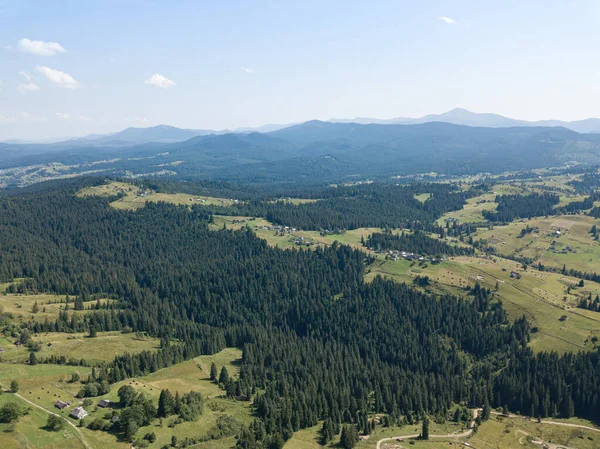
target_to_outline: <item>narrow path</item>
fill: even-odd
[[[540,423],[543,424],[559,425],[560,426],[579,428],[596,432],[600,432],[600,428],[597,428],[589,426],[571,423],[558,422],[547,420],[541,420]],[[492,411],[491,414],[498,416],[506,416],[510,418],[515,418],[532,421],[533,423],[538,421],[526,416],[514,414],[504,415],[501,413]]]
[[[51,415],[57,416],[62,419],[75,430],[77,435],[79,439],[86,449],[94,449],[87,441],[83,435],[80,429],[73,423],[67,419],[56,413],[52,412],[37,404],[27,399],[21,395],[17,393],[10,393],[17,397],[29,404]]]

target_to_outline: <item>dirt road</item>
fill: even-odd
[[[76,431],[79,439],[83,445],[87,449],[94,449],[87,441],[83,435],[80,429],[73,423],[67,419],[56,413],[52,412],[33,402],[27,399],[21,395],[17,393],[10,393],[12,394],[29,404],[51,415],[57,416],[61,418]]]
[[[469,429],[461,433],[443,434],[430,434],[429,437],[430,439],[443,438],[463,438],[468,436],[472,434],[474,429],[475,424],[475,420],[477,417],[480,409],[473,409],[473,419],[470,424]],[[420,436],[419,434],[408,435],[398,436],[380,439],[377,443],[377,449],[381,449],[381,444],[387,441],[393,441],[399,439],[412,439],[416,438]]]

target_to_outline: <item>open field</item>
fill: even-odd
[[[139,187],[128,183],[113,181],[109,182],[109,183],[96,186],[87,187],[79,191],[76,195],[80,197],[99,196],[107,197],[116,196],[121,194],[128,195],[134,195],[141,190]]]
[[[4,294],[0,296],[0,310],[13,315],[15,320],[19,322],[34,320],[42,322],[46,320],[55,320],[58,316],[60,311],[64,310],[65,306],[65,296],[48,294],[35,294],[31,295],[13,294]],[[74,298],[71,298],[70,303],[69,315],[88,312],[86,310],[76,312],[73,308],[73,302]],[[96,301],[86,301],[83,306],[87,308],[95,306]],[[32,309],[37,301],[39,309],[38,313],[33,313]],[[101,304],[105,304],[110,301],[115,301],[108,299],[100,299]]]
[[[17,379],[20,386],[20,392],[24,395],[33,388],[38,388],[47,384],[52,384],[60,385],[63,389],[67,384],[65,381],[69,379],[72,373],[78,371],[82,376],[87,376],[92,370],[88,367],[77,367],[61,365],[38,364],[33,366],[21,364],[0,364],[0,384],[5,388],[9,388],[11,381]]]
[[[540,262],[545,265],[559,269],[566,265],[567,269],[571,268],[586,272],[600,272],[600,242],[594,240],[590,232],[593,225],[600,226],[600,220],[584,215],[568,215],[517,221],[504,226],[496,226],[492,229],[480,230],[473,239],[485,239],[489,245],[494,247],[499,254],[531,258],[535,259],[535,263]],[[540,229],[519,238],[521,231],[527,227]]]
[[[55,432],[44,429],[46,424],[48,415],[42,411],[31,406],[17,397],[11,394],[2,394],[0,397],[0,406],[10,402],[16,403],[23,409],[28,409],[27,415],[21,417],[15,425],[13,431],[8,431],[9,424],[0,424],[0,442],[3,449],[24,449],[33,447],[43,449],[86,449],[77,436],[75,429],[65,425],[63,429]]]
[[[445,214],[436,221],[440,225],[444,225],[447,219],[453,219],[457,220],[461,223],[475,223],[486,222],[482,215],[482,210],[494,210],[498,206],[495,202],[496,195],[507,194],[511,194],[524,193],[522,188],[506,184],[498,184],[493,187],[493,191],[468,199],[465,205],[461,210],[452,211]]]
[[[82,190],[76,194],[81,197],[92,196],[110,196],[123,195],[121,198],[111,203],[112,207],[122,210],[135,210],[141,208],[148,202],[166,202],[181,205],[191,205],[195,204],[206,205],[222,206],[226,207],[235,204],[237,200],[209,197],[179,193],[175,194],[161,193],[145,190],[130,184],[118,182],[110,182],[110,183],[98,186],[89,187]]]
[[[86,408],[90,415],[84,420],[89,423],[96,418],[102,418],[111,411],[96,406],[101,399],[109,399],[118,403],[118,389],[123,385],[129,385],[153,399],[156,407],[161,389],[169,389],[174,395],[177,391],[181,394],[194,390],[201,393],[208,398],[204,413],[197,421],[178,424],[174,427],[169,427],[170,422],[176,420],[176,415],[164,419],[162,425],[159,419],[154,420],[152,424],[139,430],[138,435],[155,432],[158,440],[149,447],[158,448],[170,443],[173,433],[180,439],[205,435],[214,425],[219,416],[230,415],[240,423],[247,425],[252,421],[251,403],[225,398],[222,390],[209,379],[210,363],[215,362],[219,370],[224,366],[233,377],[238,376],[241,351],[232,347],[210,356],[202,356],[158,371],[149,375],[120,382],[111,386],[111,390],[107,395],[92,399],[93,405]],[[0,382],[5,388],[9,386],[11,380],[18,379],[20,384],[19,394],[45,409],[62,415],[67,419],[75,423],[68,415],[72,408],[81,405],[82,401],[74,396],[82,386],[80,382],[71,383],[67,381],[73,372],[79,372],[83,379],[89,374],[91,368],[39,364],[34,366],[15,364],[2,364],[0,368]],[[130,447],[129,443],[118,441],[116,434],[80,428],[85,437],[94,448],[124,449]],[[221,440],[206,442],[197,447],[210,449],[235,446],[235,438],[229,437]],[[53,403],[59,399],[70,402],[71,406],[61,411],[53,407]],[[34,434],[44,436],[44,430],[40,430],[39,426],[30,430]],[[0,396],[0,405],[3,399],[12,398],[20,400],[13,395],[6,393]],[[39,410],[40,417],[45,425],[47,417]],[[28,447],[25,443],[8,447]],[[4,438],[0,433],[0,442]],[[53,448],[56,446],[39,446]],[[78,447],[82,447],[77,439]],[[63,446],[68,449],[72,446]]]
[[[531,268],[524,271],[520,263],[497,257],[488,258],[480,257],[456,257],[436,265],[424,264],[420,266],[404,260],[395,261],[379,259],[367,269],[366,279],[370,280],[377,275],[387,276],[401,282],[409,283],[418,275],[430,277],[432,284],[430,288],[439,293],[463,294],[466,286],[472,287],[477,281],[486,288],[495,289],[498,284],[497,294],[511,318],[517,318],[525,314],[533,327],[538,329],[533,335],[531,346],[536,350],[576,351],[582,349],[591,349],[596,346],[592,341],[593,336],[600,337],[600,313],[575,308],[579,297],[600,294],[600,284],[589,281],[582,287],[576,287],[578,279],[556,273],[541,272]],[[520,278],[511,278],[511,272],[517,273]],[[571,293],[566,292],[571,286]]]
[[[44,333],[31,335],[34,342],[42,342],[42,349],[36,355],[38,359],[44,359],[53,355],[76,359],[84,359],[92,365],[111,360],[118,354],[131,353],[136,353],[146,350],[158,349],[159,343],[158,339],[146,337],[138,338],[135,333],[124,334],[116,332],[98,332],[97,337],[91,338],[82,333]],[[14,363],[27,361],[30,353],[26,347],[18,347],[14,345],[14,339],[0,336],[0,345],[4,350],[0,355],[1,361]]]
[[[595,432],[583,429],[539,423],[526,419],[497,417],[493,416],[490,420],[482,424],[478,431],[470,438],[469,443],[477,449],[513,449],[534,448],[541,449],[543,443],[551,442],[554,447],[564,447],[582,449],[595,449],[599,447],[600,439],[600,432]],[[570,423],[571,420],[557,420],[552,421]]]
[[[339,436],[326,446],[321,446],[319,438],[322,425],[321,422],[319,425],[296,432],[290,440],[284,446],[285,449],[317,449],[322,447],[335,448],[339,447]],[[378,426],[371,435],[359,442],[356,447],[360,449],[376,449],[378,441],[384,438],[389,438],[400,435],[417,434],[421,433],[421,424],[414,424],[401,427],[395,426],[385,428]],[[458,437],[454,438],[450,437],[444,439],[425,441],[413,440],[409,447],[408,441],[401,443],[403,447],[408,448],[423,449],[427,448],[442,449],[451,449],[458,442],[462,442],[466,438]],[[432,421],[430,423],[430,432],[433,434],[444,434],[461,433],[467,429],[453,422],[447,422],[443,424],[438,424]],[[386,448],[391,449],[400,443],[392,441],[383,444],[382,449]]]

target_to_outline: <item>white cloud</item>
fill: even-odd
[[[255,73],[255,70],[252,68],[250,68],[242,66],[241,69],[243,71],[247,73]]]
[[[21,93],[36,92],[40,90],[40,87],[36,85],[33,81],[33,79],[29,73],[22,71],[18,73],[27,81],[24,83],[17,80],[17,91]]]
[[[47,121],[48,119],[44,116],[38,116],[32,115],[26,112],[21,112],[21,116],[26,120],[31,121]]]
[[[46,67],[42,66],[37,66],[36,70],[41,73],[50,81],[60,87],[65,88],[72,89],[76,89],[80,87],[78,82],[70,75],[64,72]]]
[[[78,118],[80,121],[89,121],[93,120],[89,117],[82,115],[78,116]]]
[[[17,86],[16,88],[18,92],[23,93],[36,92],[40,90],[40,87],[36,85],[36,84],[32,82],[24,83],[17,81]]]
[[[0,123],[14,123],[15,121],[16,120],[12,117],[3,115],[0,115]]]
[[[441,16],[442,17],[438,17],[438,19],[443,21],[447,24],[452,25],[457,25],[457,22],[453,19],[449,17]]]
[[[152,86],[157,87],[168,89],[168,88],[176,86],[176,83],[160,74],[153,74],[149,79],[145,81],[145,83]]]
[[[126,123],[127,122],[130,122],[138,124],[146,124],[150,121],[147,118],[143,117],[133,117],[129,118],[125,118]]]
[[[33,41],[26,38],[20,40],[18,46],[19,50],[27,53],[31,53],[40,56],[50,56],[54,55],[58,53],[65,53],[66,51],[61,45],[55,42]]]
[[[58,112],[57,111],[56,116],[63,120],[69,120],[70,118],[70,114],[66,113],[62,113]]]
[[[12,46],[10,45],[1,45],[0,47],[5,50],[10,51],[12,50]]]

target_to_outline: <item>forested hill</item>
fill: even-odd
[[[385,178],[434,172],[449,175],[472,174],[485,172],[496,173],[508,171],[560,166],[569,163],[600,164],[600,134],[582,134],[560,127],[479,128],[435,122],[417,125],[368,125],[312,121],[269,133],[228,134],[197,136],[182,142],[156,142],[118,147],[73,141],[48,145],[0,144],[0,169],[28,166],[33,172],[41,170],[40,177],[58,175],[37,165],[56,163],[64,164],[59,174],[103,173],[118,176],[157,176],[190,179],[213,179],[258,184],[299,184],[354,181],[370,178]],[[19,185],[33,181],[30,172],[17,171],[4,182],[0,176],[0,185]]]
[[[164,350],[120,357],[104,368],[106,380],[113,382],[152,371],[179,361],[234,345],[244,350],[239,380],[228,385],[228,390],[239,397],[250,397],[256,390],[265,391],[253,399],[258,422],[240,437],[239,447],[277,447],[294,432],[329,417],[340,422],[352,422],[362,412],[415,416],[447,410],[453,402],[517,407],[530,398],[537,415],[545,416],[555,410],[563,416],[578,415],[597,419],[600,402],[600,362],[598,353],[533,356],[527,348],[529,325],[525,319],[509,322],[501,304],[484,289],[477,289],[475,302],[449,296],[433,297],[380,277],[368,284],[363,281],[364,267],[373,261],[364,253],[338,244],[312,251],[285,251],[270,247],[250,231],[210,231],[207,225],[212,218],[202,206],[180,207],[161,203],[151,204],[134,212],[111,209],[108,198],[79,198],[73,194],[89,182],[84,179],[45,184],[0,197],[0,282],[26,277],[25,289],[88,297],[95,294],[118,299],[118,310],[100,310],[73,318],[25,324],[36,332],[134,329],[161,338]]]
[[[469,255],[474,253],[473,247],[454,246],[449,244],[444,241],[430,237],[424,233],[417,230],[412,234],[402,233],[398,235],[390,232],[374,233],[369,236],[364,245],[376,251],[385,250],[392,250],[403,251],[423,255],[435,256],[440,255],[450,256]]]

